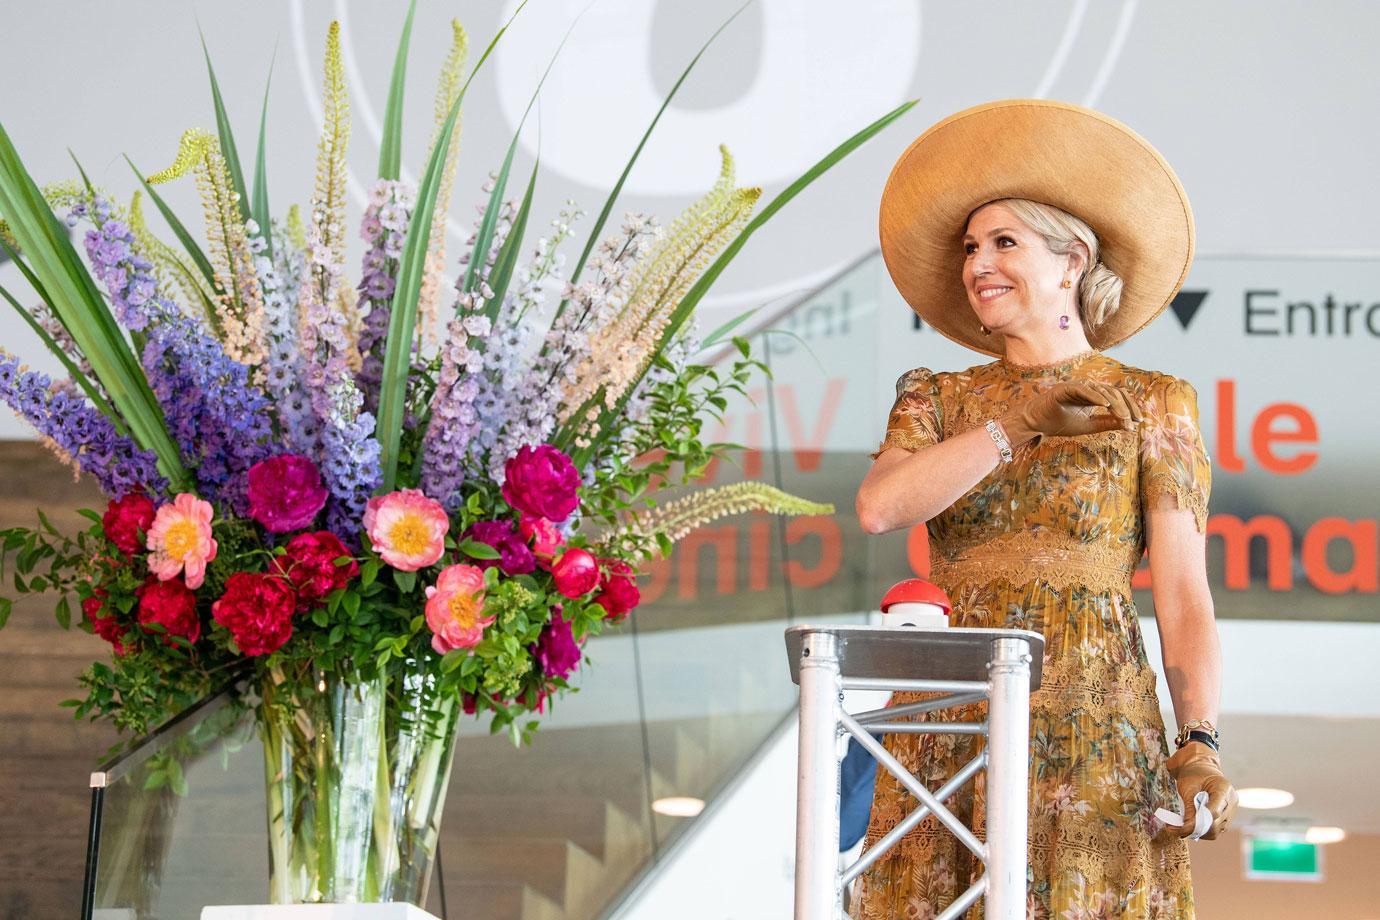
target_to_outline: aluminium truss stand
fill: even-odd
[[[935,918],[954,920],[984,894],[986,920],[1024,920],[1026,912],[1029,693],[1040,685],[1044,637],[1025,630],[846,626],[824,627],[798,626],[785,631],[792,678],[800,687],[795,920],[835,920],[842,915],[842,889],[931,813],[984,864],[985,874]],[[920,801],[912,812],[845,871],[838,871],[840,742],[845,733],[855,738]],[[931,791],[891,756],[874,736],[888,733],[949,733],[987,736],[986,747],[937,790]],[[986,841],[981,841],[943,803],[985,766],[986,770]],[[942,697],[850,715],[842,707],[844,689],[938,692]],[[988,722],[908,722],[905,717],[985,700],[989,701]]]

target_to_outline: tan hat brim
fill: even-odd
[[[1099,236],[1101,260],[1124,281],[1119,310],[1087,336],[1095,349],[1109,348],[1136,333],[1164,310],[1184,282],[1194,253],[1194,222],[1187,195],[1170,166],[1146,140],[1125,125],[1101,113],[1064,102],[1036,99],[1015,99],[987,103],[956,113],[931,127],[908,147],[892,169],[881,198],[879,229],[883,258],[900,294],[922,318],[942,334],[974,350],[996,356],[1003,354],[1001,336],[984,335],[961,280],[965,258],[962,241],[969,213],[984,203],[1001,198],[1025,198],[1057,207],[1087,222]]]

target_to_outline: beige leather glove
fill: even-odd
[[[1184,804],[1183,826],[1179,828],[1168,827],[1164,833],[1184,838],[1193,832],[1196,812],[1192,801],[1199,791],[1208,791],[1209,797],[1205,807],[1213,814],[1213,824],[1201,839],[1213,840],[1225,829],[1234,816],[1237,806],[1237,792],[1221,771],[1218,753],[1205,744],[1191,740],[1169,758],[1166,764]]]
[[[1134,430],[1143,416],[1143,409],[1137,398],[1125,390],[1107,384],[1079,381],[1057,383],[1037,396],[1017,406],[998,420],[1014,448],[1042,436],[1075,436],[1119,429]]]

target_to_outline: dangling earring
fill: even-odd
[[[1059,321],[1059,328],[1062,330],[1066,330],[1069,328],[1070,320],[1069,316],[1065,314],[1060,316]]]

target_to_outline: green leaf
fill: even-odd
[[[72,244],[65,225],[57,219],[20,158],[4,128],[0,124],[0,212],[48,295],[48,302],[90,364],[138,444],[156,454],[160,470],[178,489],[189,481],[177,446],[166,429],[162,412],[145,379],[139,362],[125,339],[96,284]]]
[[[734,329],[759,311],[760,307],[754,307],[731,319],[714,330],[701,344],[701,350],[706,350],[712,347],[725,337]]]
[[[275,46],[263,99],[257,148],[254,184],[252,195],[251,210],[254,219],[260,228],[261,235],[266,245],[265,253],[270,260],[273,258],[273,243],[266,171],[266,119],[273,66],[276,59],[276,44]]]
[[[539,156],[534,162],[532,172],[521,204],[510,231],[501,247],[493,268],[490,285],[493,295],[486,303],[484,313],[492,323],[497,318],[517,263],[529,217],[540,161]]]
[[[343,605],[347,614],[352,620],[357,617],[360,608],[361,600],[360,595],[352,591],[345,593],[343,600]]]
[[[379,179],[397,180],[400,174],[401,160],[401,138],[405,76],[409,44],[416,4],[415,0],[411,0],[396,53],[385,114],[380,150]]]
[[[755,232],[801,192],[845,157],[910,110],[919,100],[907,101],[876,120],[833,149],[770,201],[724,249],[692,286],[670,316],[652,352],[659,355],[679,331],[702,299]],[[620,418],[628,401],[642,378],[640,373],[632,381],[614,406],[601,414],[598,425],[602,434],[594,443],[576,452],[571,458],[580,469],[595,452],[611,430],[617,430],[614,420]]]
[[[369,559],[361,566],[360,579],[361,587],[366,588],[373,584],[382,565],[381,560],[375,559]]]
[[[500,559],[500,552],[491,545],[470,539],[466,539],[460,543],[459,548],[460,552],[474,559],[487,560]]]
[[[471,657],[467,649],[452,649],[443,656],[441,663],[441,669],[443,673],[450,673],[463,666]]]
[[[4,627],[8,620],[12,611],[13,602],[10,598],[0,597],[0,628]]]
[[[58,602],[55,608],[55,618],[58,624],[64,629],[70,628],[71,618],[71,610],[68,598],[64,595]]]
[[[657,124],[684,82],[703,55],[723,31],[751,4],[752,0],[748,0],[723,22],[705,42],[687,65],[668,93],[640,140],[610,192],[598,217],[592,227],[585,247],[575,264],[569,280],[570,285],[575,285],[599,237],[625,182]],[[568,301],[562,299],[554,315],[558,317],[565,311]]]
[[[200,247],[196,240],[162,197],[156,192],[126,154],[124,158],[143,188],[155,205],[212,290],[219,290],[220,286],[215,279],[215,271],[204,251]],[[218,336],[221,330],[217,329]]]
[[[395,584],[400,592],[405,595],[411,594],[415,589],[418,574],[414,571],[406,571],[395,569],[393,571],[393,579]]]
[[[237,197],[236,201],[242,223],[251,218],[250,201],[247,192],[230,121],[227,113],[204,37],[198,26],[202,46],[208,70],[222,156],[225,161]]]

